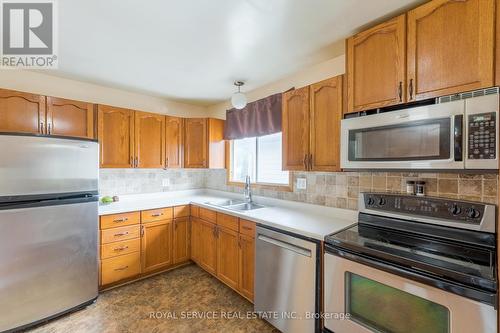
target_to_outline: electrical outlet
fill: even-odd
[[[162,186],[165,187],[169,186],[170,184],[170,179],[166,178],[167,179],[162,179]]]
[[[298,189],[305,190],[307,186],[306,178],[297,178],[296,188]]]

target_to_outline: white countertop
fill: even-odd
[[[322,241],[326,235],[348,228],[357,222],[357,211],[322,206],[255,196],[254,201],[267,207],[248,211],[235,211],[208,204],[226,199],[243,199],[241,194],[210,190],[189,190],[183,191],[164,192],[121,196],[119,202],[99,206],[99,215],[103,215],[181,205],[193,203],[210,209],[256,222],[265,225]]]

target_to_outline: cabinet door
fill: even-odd
[[[90,103],[76,101],[52,97],[47,97],[47,130],[48,134],[66,136],[94,139],[94,105]]]
[[[9,132],[32,133],[45,134],[45,122],[46,112],[45,97],[39,95],[15,91],[3,89],[0,89],[0,132]]]
[[[182,168],[183,152],[183,120],[182,118],[166,116],[166,130],[165,134],[166,140],[166,168]]]
[[[238,232],[224,228],[218,228],[217,237],[217,277],[231,287],[236,289],[238,286],[239,268],[239,239]]]
[[[216,229],[216,225],[208,222],[202,221],[201,224],[201,255],[201,264],[203,268],[212,274],[216,275],[217,261],[217,248]]]
[[[158,114],[135,111],[135,159],[135,166],[141,168],[165,168],[165,117]]]
[[[494,71],[493,65],[494,43],[494,2],[490,0],[434,0],[408,12],[408,48],[407,55],[408,101],[418,100],[450,94],[492,86]]]
[[[134,112],[130,110],[108,106],[98,105],[98,138],[100,145],[100,168],[130,168],[134,167]]]
[[[253,237],[248,236],[244,235],[239,235],[239,275],[238,288],[239,292],[253,302],[254,294],[254,281],[255,259],[255,241]]]
[[[495,23],[496,21],[495,32],[495,84],[496,86],[500,86],[500,0],[496,0],[495,4],[496,10],[496,16]]]
[[[338,76],[333,78],[311,85],[310,122],[311,143],[310,148],[310,169],[316,171],[340,171],[340,122],[342,118],[342,76]]]
[[[207,168],[221,169],[225,168],[225,151],[224,128],[224,120],[212,118],[208,118],[208,154],[209,156]]]
[[[183,262],[188,261],[190,257],[189,249],[190,239],[190,226],[189,217],[180,218],[174,219],[173,242],[173,263],[175,264]]]
[[[203,118],[189,118],[185,119],[184,162],[184,168],[207,168],[207,142],[208,138],[207,133],[207,119]]]
[[[348,112],[352,112],[393,105],[405,102],[404,90],[406,86],[405,78],[406,74],[406,16],[402,15],[349,38],[347,42],[347,66]]]
[[[283,93],[282,102],[282,118],[283,152],[283,170],[307,170],[307,160],[309,152],[309,86]]]
[[[197,218],[195,217],[191,217],[191,236],[190,240],[191,248],[191,259],[196,262],[196,263],[201,264],[201,260],[202,240],[203,242],[201,235],[202,229],[202,225],[201,221]]]
[[[164,220],[162,221],[154,222],[142,225],[141,247],[142,255],[142,273],[147,273],[167,266],[172,264],[172,220]]]

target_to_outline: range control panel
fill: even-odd
[[[418,217],[433,219],[448,220],[451,222],[459,222],[478,225],[481,223],[485,210],[486,205],[480,203],[443,199],[432,197],[420,197],[409,195],[402,195],[378,193],[362,193],[362,197],[365,209],[396,214],[412,215]]]
[[[469,135],[468,140],[468,155],[469,159],[496,159],[496,116],[495,112],[490,112],[491,113],[473,114],[468,116],[468,131]]]

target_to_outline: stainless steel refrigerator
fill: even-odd
[[[84,306],[94,301],[98,294],[98,264],[97,259],[98,239],[98,145],[95,141],[24,135],[0,135],[0,332],[14,330],[34,324]]]

